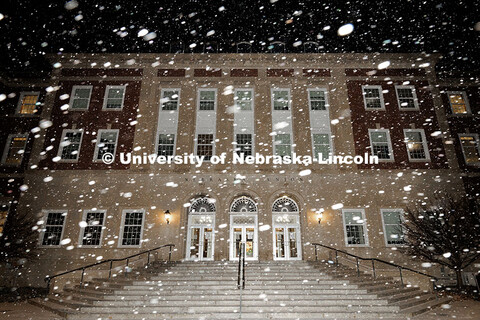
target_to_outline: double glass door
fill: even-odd
[[[189,229],[189,236],[188,243],[189,247],[187,251],[187,259],[194,260],[213,260],[213,252],[214,246],[213,236],[214,238],[213,228],[206,226],[191,226]]]
[[[230,260],[238,260],[240,252],[240,247],[241,243],[245,249],[245,256],[246,260],[258,260],[258,249],[257,234],[256,217],[250,217],[246,219],[241,217],[232,217],[231,235],[230,248]],[[241,224],[238,222],[255,222],[252,224]]]
[[[299,228],[298,226],[280,226],[276,225],[274,229],[274,260],[297,260],[301,259],[300,245],[299,242],[300,241]]]

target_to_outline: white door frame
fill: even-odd
[[[299,212],[272,212],[272,221],[273,259],[282,261],[289,260],[302,260],[301,229],[299,219]],[[276,256],[277,243],[276,242],[276,228],[284,228],[285,248],[285,257],[281,258]],[[297,257],[290,257],[290,242],[288,230],[290,228],[295,228],[296,230]],[[277,222],[277,217],[284,215],[296,215],[296,222]]]
[[[198,213],[189,213],[188,219],[186,251],[185,255],[185,259],[187,260],[214,261],[215,239],[215,232],[214,228],[215,224],[215,213],[209,212],[210,213],[200,212]],[[212,228],[212,253],[211,258],[203,258],[203,252],[204,238],[205,228]],[[200,228],[199,243],[199,256],[196,258],[192,258],[190,255],[192,228]],[[203,224],[196,223],[192,223],[192,217],[207,216],[211,217],[211,222]]]
[[[238,261],[238,257],[236,257],[234,253],[235,245],[234,232],[234,228],[242,228],[242,243],[246,244],[246,228],[254,228],[254,237],[253,241],[254,245],[253,257],[244,257],[248,261],[258,261],[258,217],[257,213],[240,213],[236,212],[230,214],[230,230],[229,261]],[[238,217],[240,216],[246,216],[255,218],[253,224],[233,224],[234,217]]]

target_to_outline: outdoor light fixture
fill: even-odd
[[[169,224],[170,224],[171,214],[169,210],[167,210],[164,212],[166,223]]]
[[[323,217],[323,213],[319,212],[317,214],[318,224],[321,224],[321,221]]]

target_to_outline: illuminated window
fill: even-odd
[[[235,110],[238,111],[249,111],[253,110],[253,90],[251,89],[236,89],[235,92],[234,103],[235,101]]]
[[[311,110],[322,110],[322,111],[326,110],[326,91],[324,90],[316,90],[312,89],[308,91],[309,95],[309,99],[310,105]]]
[[[9,210],[9,205],[7,204],[0,204],[0,236],[2,236],[5,224],[8,216]]]
[[[162,90],[161,103],[161,110],[164,111],[173,111],[178,109],[179,99],[179,90],[173,89],[164,89]]]
[[[285,89],[273,89],[272,92],[273,109],[276,110],[281,110],[285,111],[290,109],[290,94],[289,90]]]
[[[39,94],[38,92],[23,92],[20,94],[19,103],[17,109],[17,114],[31,115],[36,113],[36,107],[38,102]]]
[[[465,92],[448,92],[449,101],[451,109],[453,114],[466,114],[470,113],[467,97]]]
[[[27,134],[12,134],[8,136],[7,141],[2,159],[2,164],[10,166],[20,166],[22,162],[27,142],[28,136]]]
[[[428,147],[424,131],[423,129],[405,129],[404,131],[405,139],[408,155],[410,161],[421,160],[429,160],[429,156]]]
[[[480,162],[480,153],[479,138],[478,134],[464,134],[460,135],[460,140],[462,149],[464,156],[465,162],[468,164],[479,164]]]

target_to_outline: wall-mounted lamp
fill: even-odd
[[[166,224],[170,224],[171,214],[169,210],[167,210],[164,212],[166,223]]]
[[[317,216],[318,224],[321,224],[321,221],[323,217],[323,213],[321,212],[317,212]]]

